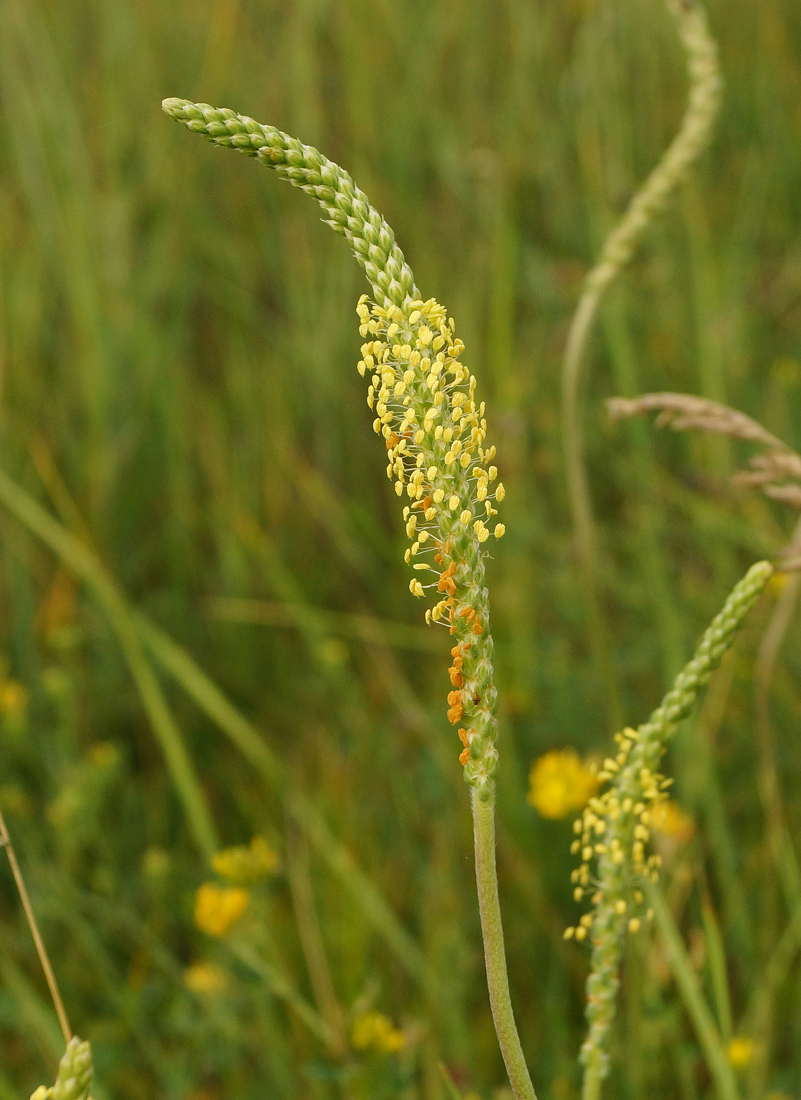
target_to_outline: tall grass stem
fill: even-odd
[[[69,1044],[73,1034],[56,979],[30,900],[26,886],[2,812],[0,810],[0,847],[5,848],[13,876],[21,901],[25,915],[45,977],[65,1042]]]

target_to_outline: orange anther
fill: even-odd
[[[465,766],[469,758],[469,751],[466,747],[462,752],[459,757],[459,761],[462,766]]]
[[[479,635],[483,633],[483,627],[480,621],[477,619],[473,622],[472,629],[474,634]]]

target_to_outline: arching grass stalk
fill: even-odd
[[[587,599],[591,639],[596,659],[609,683],[610,662],[607,632],[595,583],[596,537],[582,448],[579,399],[582,366],[589,337],[600,306],[610,286],[631,259],[646,229],[659,213],[710,140],[719,109],[722,88],[716,44],[709,31],[704,11],[697,0],[667,0],[667,5],[677,22],[679,36],[686,54],[690,82],[689,101],[679,132],[652,173],[632,200],[623,218],[608,236],[595,267],[589,273],[568,334],[562,368],[562,414],[566,472],[577,554]]]
[[[363,296],[357,304],[363,347],[358,371],[369,378],[368,403],[375,415],[373,429],[385,440],[389,474],[398,496],[408,498],[403,513],[410,545],[405,556],[414,571],[409,590],[417,597],[433,596],[435,603],[426,610],[426,621],[446,623],[453,638],[448,720],[459,728],[464,776],[471,790],[476,847],[476,872],[490,998],[497,1034],[516,1100],[536,1100],[512,1013],[506,968],[494,852],[494,807],[497,723],[488,594],[484,584],[487,539],[504,535],[502,523],[490,523],[504,494],[493,465],[494,447],[484,447],[487,428],[483,405],[475,400],[476,380],[459,360],[464,347],[456,336],[454,322],[434,299],[423,300],[389,226],[345,171],[317,151],[278,130],[227,110],[170,98],[162,103],[166,114],[219,145],[231,147],[264,163],[319,201],[329,225],[347,238],[371,285],[374,302]]]
[[[616,1007],[621,959],[626,933],[638,931],[643,917],[650,919],[652,911],[644,909],[644,886],[658,882],[660,856],[647,853],[653,807],[666,798],[665,791],[672,781],[659,774],[658,765],[679,723],[689,714],[698,695],[732,643],[747,614],[764,589],[774,570],[768,561],[756,563],[732,591],[721,610],[705,632],[692,660],[686,665],[659,706],[637,730],[627,729],[616,735],[618,753],[605,761],[598,777],[610,784],[599,796],[591,799],[581,818],[575,822],[574,854],[580,854],[581,864],[572,874],[576,901],[590,893],[594,907],[565,936],[591,940],[591,970],[587,983],[587,1016],[590,1028],[580,1056],[584,1067],[583,1100],[599,1100],[601,1084],[609,1070],[608,1038]],[[732,1100],[731,1079],[719,1080],[722,1095]],[[715,1056],[709,1066],[714,1076],[719,1074],[720,1059]]]

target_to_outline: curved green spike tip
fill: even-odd
[[[394,233],[347,172],[314,148],[272,126],[261,124],[228,108],[219,108],[178,98],[168,98],[162,101],[162,109],[171,118],[193,132],[200,133],[215,145],[231,148],[243,155],[253,157],[314,198],[323,209],[326,223],[348,240],[371,285],[375,302],[384,308],[391,304],[402,308],[409,301],[421,298],[412,272],[395,240]]]
[[[184,114],[185,108],[191,105],[191,101],[185,99],[174,97],[164,98],[161,105],[164,112],[171,117],[176,118]]]

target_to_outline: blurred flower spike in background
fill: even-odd
[[[530,771],[528,801],[543,818],[560,819],[575,811],[582,809],[599,788],[599,782],[594,770],[583,762],[573,749],[551,751],[540,757],[533,763]]]

